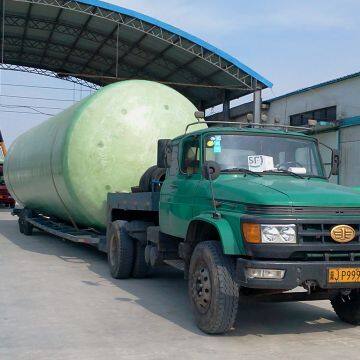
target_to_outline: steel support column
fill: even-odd
[[[261,89],[256,86],[256,89],[253,94],[253,122],[256,123],[260,123],[261,121],[261,105],[262,101],[261,96]]]
[[[223,94],[223,121],[231,121],[230,116],[230,102],[229,95],[228,91],[225,90]]]

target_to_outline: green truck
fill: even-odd
[[[288,126],[278,130],[257,125],[224,127],[215,126],[184,134],[172,140],[164,139],[158,141],[158,169],[166,168],[166,175],[153,178],[151,171],[146,174],[147,189],[135,187],[128,193],[109,193],[107,203],[108,218],[106,234],[100,235],[73,229],[68,225],[56,225],[28,208],[18,212],[20,231],[29,235],[35,227],[74,241],[88,242],[107,252],[110,270],[113,277],[119,279],[147,277],[153,267],[166,263],[182,269],[187,280],[191,307],[198,327],[206,333],[217,334],[229,331],[234,325],[238,307],[242,301],[299,301],[329,299],[340,320],[356,325],[360,323],[360,193],[353,189],[330,183],[329,176],[338,172],[339,154],[333,149],[330,165],[322,161],[317,140],[301,131],[291,131]],[[325,174],[325,165],[332,168]]]
[[[359,236],[360,194],[352,189],[329,183],[319,151],[319,143],[312,137],[296,131],[251,128],[213,127],[183,135],[172,140],[159,140],[158,167],[166,167],[166,176],[158,193],[109,194],[108,257],[112,275],[116,278],[145,275],[149,268],[165,260],[183,261],[191,305],[198,327],[208,333],[224,333],[233,327],[240,299],[271,301],[330,299],[335,311],[342,320],[354,324],[360,321],[360,300],[358,291],[360,278],[360,241]],[[337,174],[338,156],[335,150],[332,157],[332,174]],[[307,291],[287,292],[300,286]],[[133,241],[137,238],[136,249]]]

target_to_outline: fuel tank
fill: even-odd
[[[106,225],[106,201],[108,192],[125,192],[130,191],[131,186],[137,185],[141,176],[145,170],[156,163],[157,151],[157,140],[163,138],[172,138],[184,133],[186,125],[196,120],[194,114],[196,108],[188,99],[170,87],[154,82],[139,80],[129,80],[108,85],[57,115],[19,136],[11,146],[5,159],[4,174],[6,184],[12,196],[22,205],[46,214],[83,226],[103,229]]]

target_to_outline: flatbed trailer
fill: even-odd
[[[26,235],[31,235],[33,228],[37,229],[66,240],[78,243],[82,243],[90,245],[105,253],[107,252],[106,239],[106,231],[89,228],[83,228],[47,215],[35,210],[31,209],[15,207],[12,211],[12,215],[19,217],[19,228],[21,233],[26,233]],[[142,193],[109,193],[107,206],[108,210],[108,218],[114,217],[116,212],[143,212],[147,216],[157,217],[159,209],[159,192],[144,192]],[[142,226],[140,230],[135,228],[132,222],[132,232],[129,225],[129,231],[134,236],[140,238],[139,234],[143,232],[143,227],[146,223],[135,221],[139,226],[140,222]]]
[[[129,221],[123,221],[122,225],[129,236],[137,241],[140,245],[144,247],[148,246],[149,263],[151,256],[152,265],[166,264],[183,271],[184,269],[184,262],[178,255],[178,241],[172,241],[175,239],[160,235],[158,223],[159,211],[159,201],[160,193],[156,191],[151,192],[129,193],[109,193],[107,201],[108,220],[108,224],[112,223],[114,219],[126,217]],[[32,209],[14,207],[11,214],[19,217],[19,228],[20,232],[26,235],[32,235],[33,229],[37,229],[60,238],[68,241],[90,245],[102,252],[107,253],[108,251],[107,234],[105,230],[99,230],[88,228],[82,228],[47,215]]]
[[[98,249],[99,251],[106,252],[106,236],[104,232],[99,232],[93,229],[77,228],[58,219],[50,217],[32,210],[24,209],[14,208],[11,214],[19,217],[19,226],[20,232],[26,235],[31,235],[34,228],[58,237],[62,239],[78,243],[82,243],[90,245]]]

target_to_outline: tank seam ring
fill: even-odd
[[[54,187],[54,188],[59,199],[64,208],[65,211],[68,216],[70,221],[76,230],[79,230],[79,228],[70,213],[57,188],[54,176],[53,169],[52,161],[53,157],[53,147],[55,142],[57,138],[58,130],[59,132],[59,126],[55,134],[54,140],[52,144],[50,155],[50,171],[52,180]]]

